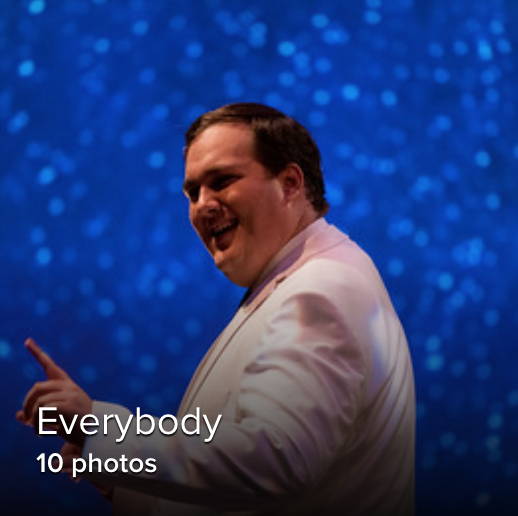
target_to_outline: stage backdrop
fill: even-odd
[[[183,133],[191,121],[205,110],[234,101],[258,101],[280,108],[306,124],[322,149],[330,206],[329,220],[348,233],[373,256],[387,284],[407,332],[415,370],[417,390],[417,507],[419,514],[515,514],[518,503],[518,320],[515,306],[518,293],[518,73],[518,4],[509,0],[433,1],[419,0],[286,1],[164,0],[1,0],[0,11],[0,441],[2,513],[37,514],[109,514],[109,508],[85,482],[75,485],[63,475],[41,474],[37,456],[59,450],[59,439],[38,437],[13,419],[29,387],[44,376],[22,345],[32,335],[94,398],[108,399],[158,415],[173,412],[200,357],[231,316],[243,292],[217,272],[187,221],[187,203],[181,191]]]

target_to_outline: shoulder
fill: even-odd
[[[282,289],[286,294],[305,293],[320,294],[326,298],[338,298],[341,302],[344,298],[357,297],[379,298],[385,296],[385,288],[377,269],[368,255],[352,240],[346,238],[337,245],[319,251],[304,261],[287,276],[282,283]]]

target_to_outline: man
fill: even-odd
[[[307,131],[300,124],[276,110],[262,105],[245,103],[226,106],[201,116],[186,133],[184,190],[189,200],[191,222],[217,265],[231,281],[249,289],[237,313],[201,362],[182,401],[178,418],[198,407],[212,422],[221,414],[221,424],[210,444],[183,435],[142,437],[133,432],[117,445],[112,436],[65,435],[58,424],[58,430],[68,441],[61,452],[67,464],[76,453],[104,458],[125,454],[128,458],[157,458],[157,471],[153,474],[105,474],[93,479],[114,487],[113,504],[119,514],[218,514],[222,513],[300,515],[304,514],[403,515],[413,514],[414,448],[414,393],[412,368],[406,338],[379,275],[367,255],[345,235],[322,219],[328,208],[324,193],[319,151]],[[68,421],[76,414],[129,414],[123,407],[94,402],[32,342],[28,346],[47,372],[49,380],[31,389],[18,419],[35,424],[38,406],[56,406]]]

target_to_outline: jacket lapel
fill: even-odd
[[[234,336],[240,328],[252,314],[268,296],[272,292],[264,292],[264,294],[255,298],[252,303],[242,306],[228,325],[212,345],[198,366],[188,387],[183,399],[178,413],[182,415],[190,409],[193,401],[213,367]]]
[[[270,274],[248,298],[242,305],[229,324],[212,345],[198,366],[183,398],[179,411],[179,416],[187,413],[210,372],[235,335],[246,321],[273,292],[280,283],[311,258],[346,241],[349,238],[332,225],[326,225],[325,229],[312,235],[290,253]]]

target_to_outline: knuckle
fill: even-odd
[[[39,382],[36,382],[31,390],[32,393],[34,394],[38,394],[43,391],[45,390],[47,382],[41,381],[37,381]]]

